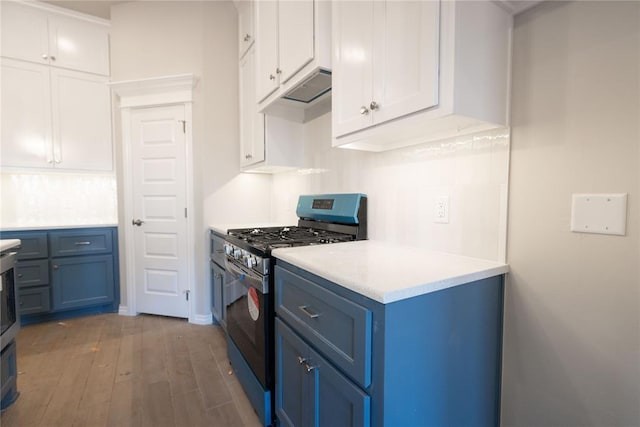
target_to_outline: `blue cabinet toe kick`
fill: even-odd
[[[269,426],[272,424],[271,401],[272,398],[270,390],[265,390],[230,337],[227,337],[227,351],[228,357],[233,369],[249,400],[257,414],[263,426]]]

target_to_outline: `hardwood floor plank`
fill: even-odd
[[[124,334],[121,339],[120,348],[117,363],[115,381],[116,382],[135,380],[142,380],[142,333],[130,334],[125,334],[124,328],[122,332]]]
[[[192,354],[192,362],[198,386],[201,391],[205,408],[209,409],[231,401],[231,395],[225,381],[219,371],[216,362],[211,353],[208,349],[204,354]]]
[[[211,409],[208,412],[209,417],[212,421],[211,427],[244,427],[245,424],[240,415],[234,403],[230,402]]]
[[[80,407],[76,413],[74,418],[73,427],[106,427],[108,422],[110,402],[104,402],[89,406]]]
[[[142,427],[172,427],[176,425],[174,415],[174,410],[170,392],[169,381],[161,381],[154,383],[148,383],[143,385],[142,422]]]
[[[43,423],[53,426],[69,426],[73,425],[74,417],[81,399],[83,390],[73,386],[65,386],[63,387],[56,387],[55,391],[48,405],[42,418]]]
[[[110,404],[107,425],[111,427],[138,427],[142,425],[143,399],[142,382],[135,380],[130,381],[115,383]]]
[[[204,407],[201,396],[198,390],[194,390],[177,396],[172,397],[173,401],[176,424],[178,426],[203,427],[213,425],[213,423]]]

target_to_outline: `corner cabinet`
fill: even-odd
[[[1,81],[3,121],[1,132],[2,142],[0,160],[2,167],[57,169],[90,172],[113,171],[113,154],[111,118],[111,98],[108,84],[109,76],[108,24],[95,19],[68,16],[49,7],[36,4],[5,1],[0,6],[2,10],[2,44]]]
[[[371,151],[381,151],[508,125],[508,101],[512,16],[494,2],[436,1],[423,2],[385,1],[333,2],[333,41],[334,45],[332,105],[333,145]]]
[[[382,304],[278,259],[275,268],[275,333],[276,413],[281,425],[289,427],[323,426],[376,427],[431,425],[454,425],[499,426],[503,303],[503,276],[497,276],[386,304]]]
[[[20,314],[22,323],[26,324],[88,314],[117,311],[119,300],[117,229],[113,227],[31,231],[22,231],[2,232],[3,238],[15,238],[21,240],[16,267],[16,282],[18,289]]]

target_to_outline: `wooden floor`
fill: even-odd
[[[255,427],[260,424],[235,376],[230,374],[224,335],[220,327],[192,325],[183,320],[143,315],[132,317],[108,314],[23,327],[17,338],[19,399],[3,412],[0,420],[2,427],[25,426],[239,426]]]

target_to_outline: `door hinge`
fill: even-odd
[[[186,121],[184,120],[178,120],[178,122],[182,123],[183,134],[184,133],[186,133]]]
[[[184,217],[187,218],[188,217],[187,214],[187,208],[184,208]]]
[[[185,295],[186,301],[189,301],[190,290],[187,290],[183,291]]]

